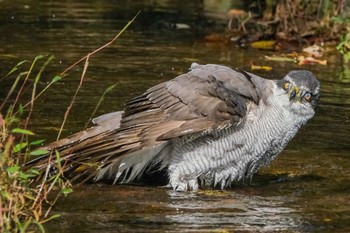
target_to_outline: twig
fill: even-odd
[[[77,61],[65,70],[59,75],[55,77],[54,78],[44,89],[29,102],[24,105],[23,108],[25,108],[38,98],[53,84],[58,81],[63,77],[65,76],[67,72],[84,60],[88,57],[86,56],[90,56],[96,53],[113,43],[116,39],[120,37],[120,36],[130,25],[136,18],[140,13],[140,10],[133,18],[133,19],[129,21],[119,33],[110,41],[104,45],[93,51],[87,55],[83,57]],[[0,108],[1,109],[3,106],[0,107]]]
[[[28,75],[28,72],[23,72],[19,74],[15,80],[14,84],[12,85],[10,90],[2,103],[0,107],[0,111],[1,111],[14,91],[17,86],[18,83],[21,77],[25,75]],[[14,108],[14,104],[13,106],[11,112]]]
[[[37,75],[36,76],[34,82],[32,94],[31,96],[30,107],[28,115],[26,118],[24,125],[24,129],[27,129],[29,122],[30,119],[34,108],[34,101],[36,93],[37,85],[40,79],[43,72],[47,66],[53,59],[55,57],[51,56],[50,56],[41,68]],[[21,142],[22,140],[24,135],[22,135]]]
[[[83,72],[80,81],[80,83],[70,104],[65,113],[63,122],[62,124],[56,140],[60,140],[59,139],[63,130],[63,128],[68,117],[68,115],[71,109],[75,99],[82,84],[88,65],[88,61],[90,56],[100,51],[110,45],[116,40],[120,37],[120,36],[133,22],[140,13],[140,10],[124,27],[112,40],[85,56],[73,64],[61,73],[60,76],[63,76],[70,70],[78,64],[84,60],[86,60],[85,63]]]
[[[96,106],[91,115],[89,119],[86,123],[83,130],[85,130],[87,127],[89,123],[89,120],[91,120],[95,114],[97,110],[103,101],[106,94],[112,90],[117,84],[115,84],[113,85],[108,87],[104,92],[100,98]]]
[[[71,102],[65,113],[64,118],[64,120],[61,126],[59,133],[57,137],[57,140],[59,140],[62,131],[68,116],[68,115],[80,88],[82,85],[85,74],[87,70],[88,66],[89,57],[94,54],[111,44],[123,33],[136,18],[139,14],[140,10],[134,17],[111,41],[88,54],[79,60],[69,67],[58,76],[56,77],[62,77],[70,70],[82,61],[85,60],[84,68],[80,81],[79,85]],[[36,204],[41,196],[44,189],[44,185],[46,182],[49,175],[50,170],[51,166],[52,156],[53,151],[51,151],[48,157],[47,167],[44,175],[43,180],[39,189],[38,194],[36,198],[33,203],[32,207],[34,208]],[[33,101],[34,101],[43,93],[41,92],[30,102],[25,105],[25,106],[29,105]],[[56,76],[54,79],[47,87],[48,88],[53,82],[54,84]],[[47,211],[46,215],[49,213]]]
[[[129,27],[137,17],[140,13],[142,11],[139,11],[124,27],[113,39],[104,45],[95,50],[82,58],[81,59],[77,61],[61,73],[60,76],[62,76],[64,75],[70,70],[78,64],[84,60],[88,58],[87,57],[92,55],[98,52],[106,47],[110,45]]]
[[[58,141],[62,132],[70,111],[72,107],[74,102],[75,102],[76,97],[81,87],[87,70],[89,62],[90,54],[90,52],[86,57],[85,55],[86,60],[84,65],[84,69],[82,74],[81,77],[79,85],[75,92],[75,93],[70,104],[67,109],[67,110],[64,115],[64,119],[62,123],[56,140]]]
[[[36,99],[40,97],[51,85],[62,79],[63,78],[59,76],[55,76],[51,82],[37,95],[30,101],[24,105],[23,104],[23,108],[25,108],[29,105],[33,103],[32,102],[36,101]]]

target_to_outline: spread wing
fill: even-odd
[[[223,66],[215,65],[204,65],[192,64],[190,72],[179,76],[172,80],[157,85],[149,89],[143,94],[133,99],[127,103],[124,112],[111,113],[100,117],[95,120],[96,126],[44,147],[50,151],[57,150],[60,154],[60,162],[64,166],[66,175],[75,180],[88,180],[94,177],[98,179],[111,178],[116,181],[124,177],[124,181],[129,181],[143,173],[144,169],[156,160],[157,155],[167,148],[172,139],[180,137],[186,137],[190,140],[196,137],[229,127],[237,127],[245,121],[248,106],[258,104],[261,97],[257,83],[262,81],[257,76],[253,76],[243,71],[239,72]],[[58,160],[46,155],[26,164],[44,170],[49,165],[54,168]]]

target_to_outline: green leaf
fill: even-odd
[[[22,180],[22,181],[26,181],[30,178],[35,177],[38,175],[28,172],[24,172],[20,171],[19,173],[20,177]]]
[[[36,175],[26,173],[24,172],[20,172],[19,174],[21,179],[23,180],[21,181],[26,181],[29,179],[27,178],[33,177]]]
[[[34,133],[32,131],[24,129],[16,128],[12,130],[12,133],[18,133],[28,135],[34,135]]]
[[[73,192],[73,189],[69,188],[62,188],[61,191],[61,193],[65,195],[65,196],[68,195],[68,194]]]
[[[40,149],[39,150],[35,150],[31,152],[30,151],[30,155],[34,156],[47,154],[50,152],[48,150]]]
[[[29,174],[38,175],[40,174],[39,170],[34,168],[32,168],[27,171]]]
[[[62,169],[61,164],[61,159],[60,154],[58,150],[55,150],[56,160],[57,166],[60,171]]]
[[[40,139],[42,140],[37,140],[30,143],[30,145],[38,145],[42,144],[45,140],[46,139]]]
[[[45,230],[42,225],[42,224],[51,220],[55,218],[57,218],[61,216],[60,214],[56,214],[52,216],[50,216],[50,217],[43,220],[39,223],[36,222],[38,226],[41,226],[42,230],[43,228],[42,232],[45,232]]]
[[[19,171],[20,170],[20,166],[14,165],[16,166],[13,166],[9,167],[5,170],[11,174],[13,174]]]
[[[41,225],[43,224],[36,221],[35,222],[36,224],[40,231],[40,232],[45,233],[45,229],[43,225]]]
[[[332,20],[336,23],[350,23],[350,19],[348,18],[343,17],[339,16],[335,16],[331,18],[333,19]]]
[[[19,114],[22,115],[23,115],[24,111],[24,108],[22,104],[19,104]]]
[[[17,67],[25,63],[26,62],[28,61],[26,60],[24,60],[22,61],[18,63],[17,63],[16,67]]]
[[[41,59],[45,57],[44,55],[37,55],[34,60],[35,61]]]
[[[27,192],[29,193],[24,193],[24,196],[28,199],[34,201],[36,198],[32,195],[30,194],[32,193]]]
[[[59,81],[63,78],[60,76],[55,76],[52,80],[51,82],[54,83]]]
[[[27,143],[18,143],[20,144],[16,144],[13,149],[13,152],[16,153],[20,151],[27,146]]]
[[[115,85],[112,85],[106,88],[105,93],[107,93],[111,91],[117,84],[113,84]]]
[[[12,195],[8,192],[3,190],[2,189],[1,194],[4,198],[4,199],[11,200],[12,199]]]
[[[19,66],[28,61],[26,60],[19,62],[16,66],[11,69],[11,72],[10,70],[6,76],[9,76],[10,75],[17,70]]]

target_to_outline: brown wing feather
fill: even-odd
[[[78,133],[71,137],[49,145],[45,148],[52,151],[56,149],[61,153],[62,163],[66,164],[66,172],[77,179],[81,176],[91,177],[96,176],[99,170],[103,170],[103,175],[107,172],[117,173],[122,161],[133,160],[130,166],[147,159],[142,156],[143,152],[149,155],[150,160],[173,138],[218,130],[226,126],[234,126],[243,121],[247,111],[248,102],[258,103],[260,97],[252,80],[246,77],[247,73],[241,73],[223,66],[213,65],[193,65],[189,73],[181,75],[174,79],[157,85],[147,90],[144,94],[133,99],[127,103],[121,119],[114,119],[115,128],[110,125],[105,130],[101,125],[105,122],[111,121],[110,117],[100,118],[100,124],[94,128]],[[49,159],[47,155],[26,164],[41,169],[46,167]],[[53,158],[51,162],[52,167],[57,162]],[[80,135],[85,135],[82,139]]]

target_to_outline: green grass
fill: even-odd
[[[343,58],[346,63],[350,61],[350,20],[349,18],[339,17],[333,17],[333,21],[338,24],[342,24],[345,29],[342,31],[344,31],[340,36],[339,43],[336,48],[343,57]]]
[[[26,232],[29,230],[44,232],[43,223],[58,216],[56,215],[50,216],[50,208],[56,201],[59,196],[68,193],[72,191],[69,182],[61,179],[60,173],[41,182],[34,184],[33,179],[39,172],[33,169],[23,170],[20,164],[34,156],[48,151],[33,151],[32,148],[41,144],[45,140],[33,140],[35,135],[28,127],[35,101],[42,93],[54,83],[61,79],[57,75],[41,92],[37,93],[37,85],[46,66],[52,61],[53,57],[40,56],[35,57],[28,70],[18,72],[28,61],[19,62],[7,75],[0,79],[3,82],[11,79],[13,83],[0,107],[0,222],[1,232]],[[26,105],[21,103],[23,91],[28,86],[32,89],[30,100]],[[38,62],[43,60],[43,63],[35,75],[34,70]],[[48,206],[44,210],[44,205]]]
[[[66,121],[78,93],[83,83],[85,74],[87,70],[89,62],[89,57],[100,51],[111,44],[118,39],[121,34],[125,31],[136,18],[140,12],[139,11],[112,40],[88,54],[63,71],[60,75],[54,76],[50,82],[40,91],[38,89],[38,84],[44,71],[53,59],[53,56],[36,56],[32,62],[26,61],[21,61],[8,72],[4,77],[0,78],[0,82],[10,81],[12,84],[2,102],[0,102],[0,232],[19,232],[38,231],[45,232],[44,223],[59,216],[60,215],[50,215],[50,211],[60,196],[69,194],[73,191],[70,182],[62,178],[64,167],[59,163],[55,166],[58,170],[57,173],[48,176],[49,171],[40,171],[33,169],[23,169],[21,165],[35,156],[39,156],[45,154],[56,157],[55,161],[60,161],[60,154],[56,151],[50,151],[35,149],[46,140],[40,139],[35,139],[35,133],[28,129],[29,124],[36,101],[51,85],[61,80],[70,70],[83,61],[85,61],[84,67],[79,84],[68,108],[64,115],[64,119],[57,137],[58,141]],[[113,85],[106,88],[91,116],[91,119],[107,93],[111,91],[116,85]],[[29,88],[31,91],[30,99],[25,104],[23,94],[24,90]],[[27,69],[23,67],[29,65]]]

